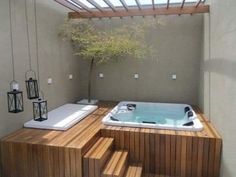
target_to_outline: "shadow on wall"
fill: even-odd
[[[227,166],[224,161],[224,159],[223,157],[221,164],[221,172],[220,176],[222,177],[234,177],[234,175],[232,176],[231,172],[229,171]]]
[[[213,58],[213,59],[205,61],[204,64],[204,71],[207,72],[211,72],[221,74],[229,77],[234,80],[236,80],[236,73],[235,75],[236,67],[236,61],[228,60],[221,58]]]
[[[230,79],[234,81],[232,82],[236,82],[236,72],[235,74],[236,68],[236,61],[233,61],[229,59],[223,58],[211,58],[213,59],[204,62],[204,72],[215,73],[225,78],[229,78]],[[228,158],[227,160],[225,159],[229,157],[224,155],[224,151],[223,149],[222,153],[221,172],[221,177],[235,177],[234,173],[233,175],[232,173],[232,169],[229,168],[229,162]],[[227,141],[228,136],[226,134],[226,141]],[[228,147],[226,147],[225,151],[228,150]],[[229,142],[226,142],[227,143],[229,147]],[[215,89],[213,88],[211,87],[211,89]]]

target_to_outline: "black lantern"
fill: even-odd
[[[34,120],[36,121],[40,121],[40,122],[48,119],[47,103],[47,101],[46,100],[42,100],[40,97],[39,99],[33,102],[33,110]]]
[[[25,75],[26,81],[24,82],[26,82],[27,98],[30,99],[34,99],[39,98],[39,93],[38,84],[36,79],[36,75],[34,71],[30,70],[31,71],[27,71]],[[34,78],[30,77],[29,79],[27,75],[30,72],[34,73]]]
[[[11,84],[11,91],[9,92],[7,92],[8,102],[8,112],[11,113],[17,113],[22,112],[24,111],[23,100],[23,92],[21,91],[19,91],[19,85],[16,81],[12,81]]]

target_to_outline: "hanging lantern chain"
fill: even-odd
[[[27,0],[25,0],[25,16],[27,28],[26,27],[27,37],[27,45],[28,51],[29,65],[30,71],[32,71],[32,64],[31,59],[32,61],[31,51],[29,37],[29,24],[28,11]]]
[[[26,85],[27,97],[29,99],[34,99],[39,98],[39,94],[38,83],[36,73],[32,68],[32,57],[31,53],[30,38],[30,32],[29,19],[28,8],[27,1],[29,0],[24,0],[25,4],[25,15],[26,25],[27,43],[28,54],[29,64],[29,69],[25,74],[25,81]],[[28,78],[29,74],[33,74],[33,77],[29,77]]]
[[[34,8],[34,14],[35,30],[35,34],[36,48],[36,52],[37,68],[38,82],[39,92],[40,90],[40,73],[39,68],[40,70],[39,65],[39,54],[38,49],[39,51],[38,36],[38,32],[37,17],[37,13],[36,0],[33,0]]]
[[[14,46],[13,37],[13,33],[12,29],[13,31],[12,22],[12,11],[11,0],[9,0],[9,15],[10,29],[10,34],[11,48],[11,53],[12,67],[13,77],[13,81],[15,81],[15,66],[14,59],[15,61],[14,51],[13,44]]]
[[[9,0],[9,10],[10,34],[11,51],[12,69],[13,75],[13,79],[10,84],[10,89],[12,89],[8,92],[7,92],[8,110],[9,113],[17,113],[22,112],[24,111],[23,98],[23,92],[21,91],[19,91],[19,85],[15,80],[15,64],[14,47],[13,35],[12,18],[12,2],[13,1]],[[15,13],[14,14],[15,16]]]
[[[41,91],[40,86],[40,75],[39,58],[39,54],[38,50],[39,50],[38,31],[37,14],[36,0],[33,0],[34,4],[34,12],[35,30],[36,48],[36,52],[37,66],[38,84],[39,92],[40,92],[42,97],[37,100],[38,101],[33,102],[33,106],[34,120],[37,121],[44,121],[48,119],[47,101],[45,100],[44,99],[44,93]]]

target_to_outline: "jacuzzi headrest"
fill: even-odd
[[[184,108],[185,113],[188,113],[186,112],[190,111],[190,106],[189,108],[188,106]]]
[[[135,110],[136,108],[136,104],[128,104],[126,105],[128,110],[131,111]]]
[[[188,118],[192,117],[193,115],[193,111],[188,111],[187,116],[188,114]]]

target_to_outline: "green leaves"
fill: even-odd
[[[154,23],[147,23],[147,19],[142,23],[133,23],[129,25],[122,25],[117,28],[100,30],[94,23],[89,20],[79,20],[71,21],[67,21],[62,27],[59,34],[64,40],[69,40],[73,43],[74,49],[74,54],[79,56],[84,59],[89,59],[87,60],[95,59],[96,64],[100,64],[125,59],[129,57],[136,59],[147,57],[147,55],[152,53],[152,47],[148,45],[144,42],[145,40],[146,34],[150,25],[156,24],[156,19]]]

